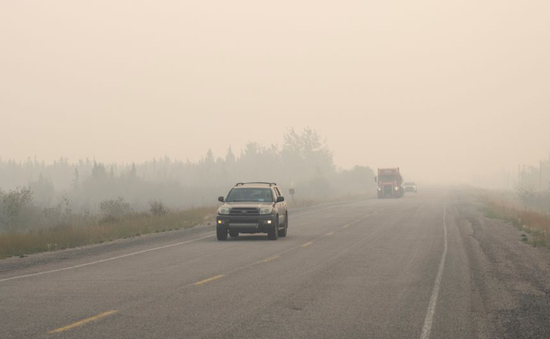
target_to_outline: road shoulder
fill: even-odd
[[[457,206],[460,215],[458,223],[461,235],[466,245],[471,271],[473,295],[478,295],[477,302],[473,303],[474,313],[479,315],[477,326],[478,338],[550,338],[550,323],[548,319],[550,312],[550,251],[545,248],[536,248],[521,241],[521,232],[512,226],[499,220],[486,218],[481,212],[481,205],[475,199],[464,194],[459,194]]]

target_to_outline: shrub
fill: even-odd
[[[33,204],[33,192],[29,189],[25,187],[7,192],[0,190],[0,231],[16,231],[30,223],[32,218],[35,214],[35,207]]]
[[[530,187],[516,187],[516,193],[519,200],[523,203],[524,207],[531,209],[537,210],[539,212],[548,213],[550,210],[550,190],[537,191]]]
[[[160,216],[165,215],[168,211],[164,204],[159,200],[154,200],[156,201],[151,201],[149,202],[150,208],[150,213],[155,216]]]
[[[102,201],[100,204],[100,211],[102,215],[101,221],[109,223],[115,222],[126,216],[132,212],[132,210],[129,203],[125,202],[123,197],[118,197],[117,199],[113,199]]]

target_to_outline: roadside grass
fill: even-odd
[[[484,204],[483,211],[486,217],[491,218],[499,219],[509,223],[515,227],[523,231],[521,240],[536,247],[545,247],[550,248],[550,215],[529,209],[520,207],[512,203],[496,199],[492,197],[485,196],[483,200]]]
[[[212,223],[215,218],[217,206],[197,208],[186,210],[175,210],[167,209],[159,202],[152,202],[150,213],[142,212],[127,212],[128,208],[124,209],[126,204],[121,200],[110,200],[105,203],[103,214],[95,215],[56,212],[53,218],[46,217],[29,225],[34,227],[20,227],[26,231],[0,233],[0,259],[16,256],[22,257],[36,253],[53,251],[113,241],[113,240],[134,237],[146,234],[163,232],[185,228],[189,228],[207,222]],[[287,203],[290,208],[308,207],[328,202],[363,198],[367,195],[353,195],[341,196],[331,199],[298,198],[294,201],[288,198]],[[119,213],[121,209],[125,213]]]
[[[169,211],[161,215],[152,215],[148,213],[132,213],[114,220],[104,221],[97,219],[86,225],[67,224],[43,229],[30,231],[26,233],[14,233],[0,234],[0,259],[15,256],[23,257],[30,254],[57,250],[101,243],[123,238],[135,237],[144,234],[163,232],[185,228],[190,228],[205,222],[212,222],[216,210],[213,206],[179,211]]]

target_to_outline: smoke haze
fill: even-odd
[[[310,127],[325,138],[338,167],[349,169],[356,165],[375,167],[401,167],[406,177],[427,182],[469,182],[472,177],[498,171],[515,171],[520,164],[536,164],[550,153],[550,2],[546,1],[350,1],[286,1],[268,2],[242,1],[96,1],[92,2],[56,1],[41,2],[9,1],[0,2],[0,113],[3,128],[0,134],[0,158],[22,160],[33,157],[50,162],[62,156],[74,161],[88,157],[107,162],[140,162],[167,155],[177,159],[199,161],[211,148],[215,156],[224,157],[229,146],[238,154],[249,141],[265,146],[282,145],[286,129]]]

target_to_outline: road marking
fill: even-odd
[[[202,285],[204,284],[221,278],[225,276],[222,274],[220,275],[219,275],[203,280],[193,284],[196,286]]]
[[[269,262],[278,258],[280,257],[278,255],[274,255],[274,256],[267,258],[261,261],[264,262]]]
[[[361,221],[363,219],[357,219],[352,222],[341,227],[343,229],[347,228],[353,224],[355,224]],[[362,218],[364,219],[367,218],[373,214],[367,214],[369,215],[364,215],[366,216]]]
[[[203,281],[196,283],[189,284],[184,286],[184,288],[188,288],[194,286],[223,277],[231,275],[235,273],[257,265],[263,263],[271,261],[276,259],[285,255],[285,254],[300,248],[306,247],[310,245],[315,241],[323,238],[325,235],[318,237],[307,243],[293,247],[287,249],[267,258],[252,262],[246,265],[234,268],[234,269],[227,271],[222,275],[207,279]],[[349,223],[352,224],[356,222],[356,221]]]
[[[325,235],[330,236],[334,234],[334,231],[331,232]]]
[[[429,339],[433,322],[439,291],[441,286],[441,282],[444,269],[447,252],[447,237],[446,214],[446,198],[444,204],[443,218],[444,234],[444,250],[441,259],[436,277],[435,283],[430,300],[428,309],[422,330],[420,338],[423,339]]]
[[[74,269],[107,262],[124,258],[136,255],[154,251],[177,246],[197,241],[211,237],[213,237],[216,235],[209,235],[200,238],[162,246],[140,251],[130,253],[122,255],[100,260],[96,261],[73,266],[53,270],[34,273],[18,276],[8,278],[0,279],[0,283],[2,282],[19,279],[53,273]]]
[[[104,318],[113,314],[117,313],[119,311],[113,310],[111,311],[105,312],[89,318],[84,319],[64,327],[58,328],[47,333],[49,334],[53,334],[62,332],[78,327],[82,326],[90,322],[98,320],[102,318]]]

